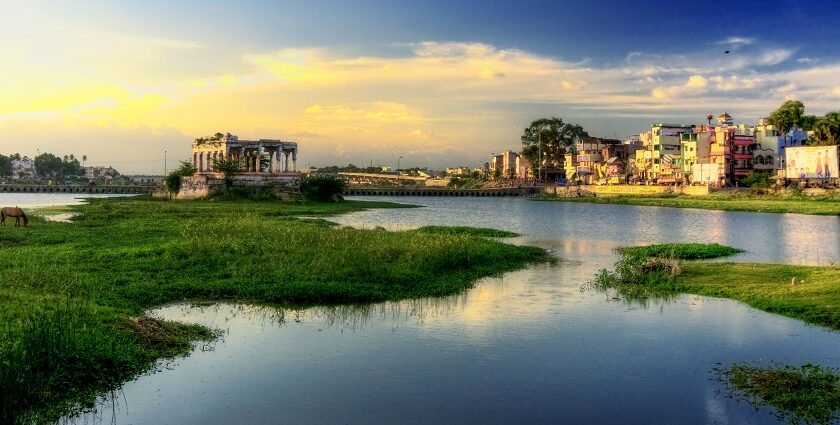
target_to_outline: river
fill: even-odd
[[[543,264],[481,281],[474,288],[456,296],[351,307],[281,310],[226,304],[207,306],[173,305],[151,312],[158,317],[208,325],[226,331],[222,339],[184,358],[162,363],[159,371],[126,383],[116,397],[104,397],[95,412],[62,421],[66,423],[164,424],[321,424],[420,423],[475,424],[566,423],[643,424],[759,424],[779,422],[770,412],[727,397],[724,386],[709,372],[713,367],[738,362],[802,364],[807,362],[840,367],[840,334],[794,320],[752,309],[734,301],[689,295],[643,304],[614,301],[601,293],[580,289],[600,267],[609,267],[617,260],[614,247],[633,244],[685,241],[718,242],[748,250],[731,260],[823,265],[840,262],[840,217],[830,217],[533,201],[519,198],[419,198],[393,198],[426,208],[372,210],[331,218],[343,225],[403,229],[429,224],[493,227],[523,234],[510,242],[551,248],[562,261],[554,265]]]

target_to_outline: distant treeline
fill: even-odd
[[[80,162],[79,158],[72,154],[60,157],[51,153],[44,153],[37,156],[33,159],[18,153],[15,153],[7,156],[0,154],[0,176],[11,176],[13,172],[12,165],[12,160],[25,161],[34,161],[34,165],[38,175],[56,177],[77,176],[84,175],[83,163],[87,160],[87,156],[83,155]]]

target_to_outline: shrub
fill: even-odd
[[[330,176],[312,176],[304,179],[301,183],[301,191],[307,199],[322,201],[341,201],[340,196],[346,186],[345,182],[341,178]]]

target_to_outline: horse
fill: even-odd
[[[15,217],[15,226],[19,227],[21,218],[23,219],[23,223],[24,227],[30,227],[28,218],[22,209],[18,207],[5,207],[0,210],[0,225],[5,226],[5,221],[7,217]]]

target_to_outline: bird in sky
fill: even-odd
[[[730,53],[730,50],[727,50],[723,53],[728,54]]]

